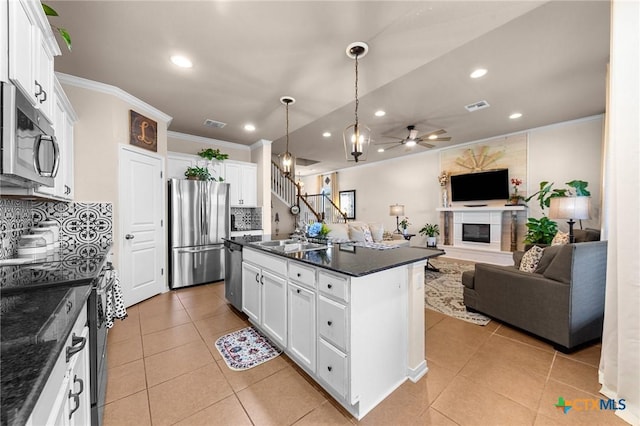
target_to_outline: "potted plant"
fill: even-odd
[[[436,236],[440,234],[439,231],[439,224],[432,224],[426,223],[424,227],[419,230],[419,235],[427,235],[427,247],[436,247]]]
[[[404,217],[399,223],[399,226],[402,230],[402,234],[405,235],[406,235],[408,231],[408,227],[410,224],[409,220],[408,222],[408,217]]]
[[[190,180],[201,180],[203,181],[212,180],[209,170],[205,167],[201,167],[193,166],[186,169],[185,173],[185,177]]]
[[[211,161],[214,159],[222,161],[228,158],[229,156],[228,154],[224,154],[219,151],[218,149],[213,150],[215,149],[207,148],[209,149],[203,149],[199,152],[198,153],[199,156],[208,160]]]
[[[512,186],[513,184],[513,194],[512,192],[509,198],[509,203],[513,205],[517,205],[521,202],[519,201],[526,199],[522,195],[518,194],[518,187],[524,182],[520,179],[516,178],[512,178],[511,181]]]

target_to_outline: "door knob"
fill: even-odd
[[[130,234],[126,234],[125,237],[125,239],[129,240],[134,239],[134,235]]]

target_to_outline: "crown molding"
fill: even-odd
[[[58,72],[56,72],[59,81],[63,84],[77,87],[102,93],[112,95],[129,104],[139,112],[144,114],[158,121],[165,123],[168,127],[172,120],[172,117],[117,87],[110,85]]]
[[[167,136],[171,138],[183,140],[192,142],[201,143],[223,147],[231,149],[249,151],[251,147],[244,145],[226,141],[210,138],[183,133],[172,131],[168,131]]]
[[[251,151],[252,150],[260,148],[265,146],[269,146],[272,145],[273,141],[268,140],[264,139],[261,139],[259,140],[250,146]]]

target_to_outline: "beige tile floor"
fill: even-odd
[[[105,426],[137,425],[346,425],[358,423],[376,425],[541,425],[562,424],[626,425],[610,411],[571,411],[565,415],[554,406],[560,395],[567,399],[599,399],[597,374],[601,345],[594,345],[570,355],[558,353],[549,345],[495,321],[483,328],[426,309],[426,354],[429,371],[418,383],[406,382],[359,422],[347,413],[289,359],[284,355],[252,369],[240,372],[229,370],[212,343],[220,336],[248,325],[246,317],[232,309],[225,301],[223,283],[217,283],[169,292],[152,298],[128,309],[129,318],[115,325],[108,335],[108,381],[104,421]]]

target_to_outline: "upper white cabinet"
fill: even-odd
[[[257,207],[257,165],[253,163],[225,161],[225,181],[230,184],[230,206]]]
[[[167,152],[167,179],[175,178],[180,179],[185,179],[185,172],[188,167],[206,167],[213,178],[217,180],[224,177],[224,161],[209,161],[197,155],[174,152]]]
[[[54,81],[53,101],[54,101],[53,121],[55,136],[58,142],[60,149],[60,162],[57,175],[56,175],[54,187],[40,187],[35,190],[36,193],[40,193],[48,195],[55,199],[64,200],[72,200],[74,195],[74,166],[73,162],[74,142],[74,136],[73,131],[75,122],[77,117],[57,78]]]
[[[52,122],[54,106],[53,84],[54,56],[59,55],[60,51],[55,41],[40,2],[36,0],[10,0],[8,4],[8,38],[9,46],[8,69],[8,77],[28,98],[34,106],[41,109],[45,116]]]

